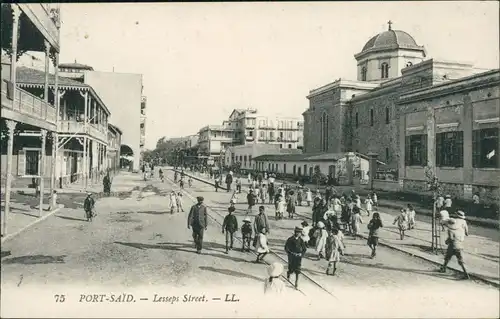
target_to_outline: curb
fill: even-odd
[[[420,254],[415,254],[391,244],[384,243],[384,241],[379,239],[379,245],[401,252],[411,256],[416,257],[436,265],[442,266],[442,264]],[[499,289],[500,284],[496,282],[482,276],[473,273],[469,273],[469,276],[472,278],[493,286]],[[187,175],[191,176],[192,178],[210,185],[215,185],[211,183],[211,182],[197,178],[194,176],[184,173]],[[447,267],[451,269],[456,272],[462,273],[462,270],[452,266]],[[368,236],[362,234],[358,234],[357,236],[364,239],[368,239]],[[386,207],[386,206],[378,204],[379,206]],[[173,168],[172,171],[176,171]]]
[[[416,257],[436,265],[442,266],[442,264],[430,258],[424,256],[420,254],[415,254],[391,244],[385,243],[383,240],[379,239],[379,245],[407,254],[413,257]],[[483,275],[478,275],[473,273],[469,273],[469,276],[473,279],[475,279],[496,287],[496,288],[500,288],[500,283],[491,280],[482,276]],[[448,268],[456,272],[460,273],[464,272],[462,270],[457,268],[453,266],[448,266]],[[358,238],[368,239],[368,236],[363,234],[357,234]]]
[[[57,208],[53,210],[29,224],[17,231],[17,232],[10,234],[7,235],[1,239],[1,244],[3,244],[7,241],[15,237],[24,231],[39,223],[43,221],[57,212],[63,208],[64,208],[64,205],[62,205]]]

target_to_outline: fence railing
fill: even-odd
[[[2,80],[1,83],[2,107],[5,107],[17,112],[31,116],[48,122],[51,124],[55,124],[56,120],[56,114],[55,107],[36,96],[22,89],[18,88],[15,91],[15,97],[12,93],[13,87],[6,80]]]

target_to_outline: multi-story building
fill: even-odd
[[[120,169],[120,155],[121,139],[122,131],[116,126],[108,123],[108,138],[107,157],[108,165],[107,163],[109,169],[115,172]]]
[[[39,178],[42,189],[44,184],[44,177],[50,177],[52,165],[46,159],[45,154],[53,149],[52,139],[47,139],[47,135],[52,136],[57,129],[56,124],[56,108],[58,103],[49,87],[48,71],[51,63],[57,65],[59,57],[60,45],[60,11],[58,6],[54,4],[29,4],[3,3],[1,7],[2,25],[2,33],[10,35],[2,38],[1,101],[1,152],[2,190],[5,190],[5,206],[3,219],[10,211],[10,193],[13,182],[32,182],[32,177],[23,180],[19,177],[29,177],[25,174],[18,176],[17,167],[32,168],[33,178]],[[25,51],[36,51],[45,53],[45,65],[46,75],[43,80],[41,96],[32,94],[22,88],[18,87],[17,78],[17,65],[18,59]],[[30,147],[33,162],[24,161],[17,163],[14,157],[18,155],[19,149],[24,147]],[[55,92],[59,92],[57,71],[55,78]],[[13,174],[17,177],[14,181]]]
[[[142,95],[141,100],[141,112],[140,131],[140,149],[141,155],[144,151],[146,134],[146,113],[147,97]]]
[[[341,79],[311,91],[308,96],[309,108],[303,113],[305,126],[304,130],[305,154],[352,152],[377,155],[378,159],[386,164],[371,175],[379,188],[417,192],[425,191],[427,185],[423,167],[433,166],[445,192],[460,198],[471,198],[473,192],[481,193],[481,198],[499,201],[500,163],[498,159],[500,118],[499,91],[499,70],[488,71],[475,68],[471,64],[427,59],[427,52],[406,32],[392,29],[389,23],[389,29],[371,38],[364,46],[360,53],[356,54],[358,76],[356,82]]]
[[[261,144],[274,145],[278,148],[295,149],[301,149],[303,145],[303,121],[291,117],[259,115],[256,109],[234,109],[227,120],[223,121],[223,125],[211,125],[203,127],[199,132],[199,153],[205,155],[217,158],[225,153],[228,147],[240,145]]]

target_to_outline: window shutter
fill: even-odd
[[[26,154],[25,150],[19,150],[18,153],[18,172],[17,172],[19,176],[24,176],[26,172]]]
[[[428,147],[427,144],[427,136],[428,135],[424,134],[422,135],[421,136],[422,140],[421,141],[422,148],[421,149],[421,165],[425,167],[427,164],[428,159],[427,152]]]
[[[405,139],[405,166],[410,166],[410,136],[406,136]]]
[[[460,132],[456,132],[455,145],[456,150],[455,153],[456,153],[455,164],[456,167],[463,167],[463,131],[458,131]]]
[[[481,147],[480,130],[474,130],[472,136],[472,164],[473,168],[478,168],[480,165]]]
[[[436,134],[436,142],[435,140],[436,148],[436,155],[435,153],[436,161],[436,167],[440,167],[442,165],[442,161],[443,143],[442,134]]]

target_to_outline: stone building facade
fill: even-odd
[[[373,173],[374,180],[385,189],[413,192],[426,192],[424,166],[437,166],[436,174],[442,181],[446,191],[462,198],[470,198],[476,190],[489,200],[498,199],[498,176],[500,164],[494,160],[487,160],[489,167],[481,168],[472,164],[472,157],[487,156],[472,142],[472,135],[477,140],[488,139],[489,156],[498,156],[498,146],[499,110],[497,70],[476,69],[472,64],[428,59],[425,48],[421,46],[406,32],[392,29],[390,23],[389,30],[377,35],[368,41],[360,53],[354,55],[357,62],[357,82],[342,79],[310,91],[308,96],[309,106],[304,113],[304,154],[321,152],[326,153],[353,152],[364,154],[376,154],[377,158],[387,165],[380,165]],[[427,129],[426,119],[430,114],[436,114],[437,134],[444,133],[448,130],[462,132],[454,134],[463,139],[462,146],[453,148],[443,135],[419,132],[414,128],[402,127],[410,124],[416,127]],[[422,159],[416,166],[408,163],[409,136],[422,135],[421,141],[412,140],[412,145],[425,145],[418,151]],[[458,157],[456,149],[463,149],[463,163],[454,164],[452,168],[444,167],[450,155],[435,156],[430,154],[442,152],[445,144],[453,158]],[[443,105],[457,105],[456,112],[449,113]],[[492,130],[479,132],[477,125],[487,125]],[[474,105],[469,110],[466,105]],[[438,122],[445,118],[448,122]]]

